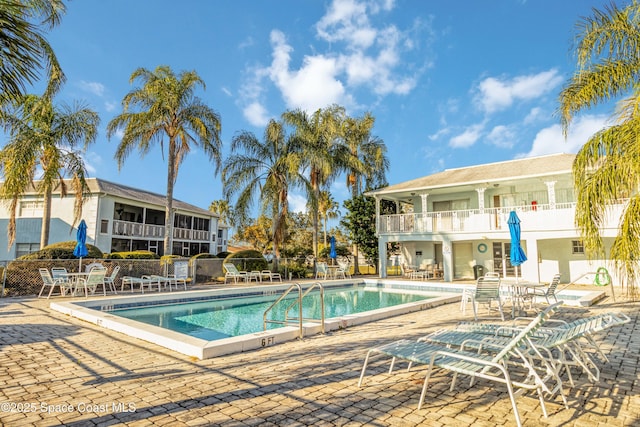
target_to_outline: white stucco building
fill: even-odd
[[[390,186],[367,193],[376,199],[378,234],[382,276],[386,275],[386,268],[389,256],[386,252],[387,242],[398,242],[401,247],[401,258],[408,264],[424,268],[435,265],[442,273],[446,281],[474,277],[474,265],[481,265],[485,271],[498,271],[502,277],[514,277],[515,271],[510,262],[510,235],[507,221],[510,211],[515,210],[521,220],[522,246],[529,260],[517,269],[524,279],[534,281],[550,281],[554,274],[561,273],[563,283],[594,280],[586,274],[608,266],[605,260],[588,261],[574,221],[575,199],[571,169],[575,154],[557,154],[446,170],[442,172]],[[618,221],[624,204],[611,206],[606,227],[601,231],[608,248],[618,232]],[[394,202],[395,213],[388,215],[379,214],[382,200]]]
[[[87,224],[87,243],[97,246],[105,253],[135,250],[148,250],[163,256],[164,241],[166,196],[95,178],[88,178],[90,191],[85,200],[82,218]],[[217,215],[205,209],[174,199],[173,204],[174,209],[173,216],[174,225],[172,240],[173,254],[190,256],[200,253],[218,253],[227,250],[228,227],[220,223]],[[22,255],[39,250],[42,216],[43,198],[35,192],[24,194],[18,205],[15,243],[8,249],[6,233],[9,215],[6,204],[0,204],[0,229],[4,231],[0,236],[0,260],[11,260]],[[51,208],[50,244],[63,241],[75,240],[76,229],[70,229],[73,218],[74,194],[61,197],[60,191],[54,191]]]

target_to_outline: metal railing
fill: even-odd
[[[303,339],[303,321],[312,322],[318,322],[318,319],[308,318],[303,318],[303,300],[315,287],[319,288],[320,294],[321,316],[320,322],[322,333],[325,333],[325,317],[324,294],[324,288],[320,282],[317,282],[312,285],[303,293],[301,285],[297,283],[293,284],[277,299],[267,308],[263,314],[263,328],[266,332],[268,323],[275,324],[286,325],[297,324],[299,329],[299,339]],[[298,292],[298,297],[284,310],[284,320],[267,319],[268,313],[272,311],[274,307],[278,305],[295,288]],[[298,317],[289,317],[289,311],[298,304]]]
[[[545,204],[495,208],[403,214],[381,215],[378,219],[378,234],[400,233],[470,232],[508,231],[508,218],[511,210],[517,211],[521,221],[526,222],[528,231],[551,229],[575,229],[574,219],[575,215],[575,202],[565,203]],[[607,212],[614,228],[626,201],[619,201],[619,203],[611,206]]]

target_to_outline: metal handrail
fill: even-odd
[[[285,323],[289,320],[298,320],[301,325],[303,320],[308,321],[315,321],[318,319],[306,318],[302,318],[302,310],[300,309],[298,318],[293,317],[289,318],[288,314],[290,309],[297,303],[301,308],[302,304],[302,301],[306,295],[312,291],[316,287],[318,287],[320,291],[321,313],[321,331],[324,335],[325,331],[325,317],[324,294],[324,288],[320,282],[316,282],[309,287],[300,297],[299,301],[295,301],[289,305],[285,311]]]
[[[316,282],[303,293],[301,285],[297,283],[293,284],[277,299],[267,308],[263,314],[263,330],[266,330],[268,323],[287,325],[293,323],[290,321],[297,321],[299,328],[299,338],[303,339],[303,321],[317,321],[317,319],[305,319],[302,315],[302,300],[311,290],[317,286],[320,290],[321,304],[321,325],[322,333],[325,333],[325,321],[324,298],[324,287],[318,282]],[[298,289],[298,298],[285,309],[285,321],[272,320],[267,319],[267,314],[294,289]],[[296,302],[298,305],[298,309],[299,313],[298,317],[292,317],[290,318],[288,314],[290,309],[295,306]]]
[[[592,275],[597,276],[595,275],[606,274],[607,276],[608,282],[611,289],[611,292],[614,303],[615,301],[615,297],[613,284],[611,283],[612,281],[611,275],[607,271],[606,273],[592,272],[587,272],[579,276],[556,292],[557,293],[565,289],[579,281],[581,279],[587,276]]]

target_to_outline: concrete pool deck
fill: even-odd
[[[0,424],[7,426],[110,426],[212,425],[229,426],[419,426],[476,426],[515,425],[508,396],[502,387],[480,382],[469,389],[467,381],[459,381],[453,393],[448,391],[451,375],[437,372],[433,378],[422,410],[416,410],[424,372],[420,367],[411,371],[400,369],[388,376],[388,360],[373,361],[363,388],[356,387],[366,351],[371,347],[402,338],[415,339],[427,333],[473,317],[469,312],[464,317],[456,304],[449,304],[310,337],[254,351],[200,360],[64,315],[49,308],[49,303],[64,299],[0,298]],[[564,386],[570,409],[564,409],[557,398],[547,404],[550,418],[543,418],[538,400],[530,395],[516,397],[524,426],[628,426],[640,424],[640,383],[637,376],[640,363],[640,303],[626,301],[618,295],[616,302],[609,297],[590,307],[562,307],[556,317],[570,319],[608,311],[622,311],[632,318],[629,324],[611,330],[599,340],[610,361],[601,365],[601,378],[597,384],[590,383],[584,374],[575,372],[576,387]]]

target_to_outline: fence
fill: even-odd
[[[111,274],[116,265],[121,267],[115,282],[118,289],[121,284],[121,278],[125,276],[140,277],[144,275],[167,275],[174,274],[182,276],[176,268],[185,268],[190,285],[213,283],[224,280],[223,258],[198,258],[188,259],[174,261],[169,264],[162,264],[160,260],[120,259],[82,259],[82,269],[93,263],[99,263],[107,268],[107,275]],[[0,261],[0,276],[1,280],[0,297],[8,297],[38,295],[42,286],[42,280],[37,269],[41,268],[64,267],[70,272],[78,271],[80,264],[78,259],[56,259],[54,260],[26,260]],[[277,260],[277,269],[285,280],[290,279],[301,279],[314,277],[314,258],[290,258]],[[257,259],[232,259],[240,271],[252,271]],[[360,274],[372,274],[376,271],[372,266],[360,265]],[[274,262],[270,262],[267,268],[275,271]]]

